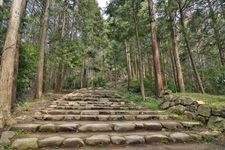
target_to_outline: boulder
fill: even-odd
[[[215,116],[211,116],[209,119],[207,126],[211,129],[213,130],[222,131],[222,132],[225,131],[225,118]]]
[[[56,136],[52,137],[46,138],[42,140],[39,140],[38,145],[39,143],[39,147],[58,147],[63,143],[64,139],[64,138],[59,136]]]
[[[175,130],[183,127],[182,126],[180,123],[176,122],[169,121],[171,122],[167,121],[169,122],[162,122],[162,126],[167,129],[170,130]]]
[[[179,114],[183,114],[186,108],[182,105],[178,105],[171,107],[167,110],[173,113]]]
[[[173,133],[170,135],[170,137],[174,142],[188,142],[191,138],[191,136],[185,133],[177,132]]]
[[[170,106],[170,101],[164,101],[166,102],[162,103],[160,107],[165,110],[166,108],[167,110]]]
[[[125,136],[126,142],[126,144],[144,144],[145,142],[145,138],[143,136],[135,135],[131,135],[129,136]]]
[[[151,143],[161,143],[166,142],[170,139],[165,135],[159,134],[155,134],[153,135],[148,135],[145,137],[146,143],[150,144]]]
[[[78,127],[78,124],[71,123],[68,123],[64,124],[58,125],[57,124],[56,129],[58,132],[73,131],[76,131]]]
[[[126,131],[130,131],[134,130],[136,125],[132,123],[117,123],[113,124],[114,126],[114,130],[116,131],[120,131],[125,132]]]
[[[111,140],[113,144],[117,145],[121,145],[127,143],[124,141],[126,141],[124,137],[118,136],[111,136]]]
[[[193,120],[196,118],[196,114],[192,112],[188,111],[185,111],[184,113],[187,117],[188,119]]]
[[[12,143],[12,147],[13,149],[22,150],[27,150],[29,149],[30,150],[39,148],[38,147],[38,141],[37,143],[38,139],[36,138],[24,138],[22,139],[17,139]]]
[[[155,122],[151,122],[147,123],[143,123],[144,127],[148,130],[157,131],[161,131],[162,130],[162,126],[161,123]]]
[[[2,133],[0,140],[0,145],[1,143],[6,144],[10,144],[10,139],[11,139],[16,135],[14,131],[6,131]]]
[[[203,124],[207,124],[208,120],[208,117],[204,117],[200,115],[198,115],[197,118],[197,120],[202,122]]]
[[[198,108],[198,106],[196,105],[188,105],[190,106],[186,106],[186,110],[191,112],[196,113]]]
[[[99,145],[106,145],[110,144],[110,137],[107,135],[94,135],[86,139],[86,143],[89,145],[94,145],[92,146]]]
[[[181,104],[187,106],[188,106],[193,104],[195,100],[191,99],[193,98],[188,97],[184,97],[183,99],[182,97]]]
[[[65,147],[69,147],[76,148],[74,147],[78,148],[76,147],[81,147],[85,146],[85,144],[83,140],[79,138],[68,138],[63,141],[63,145],[61,146]]]
[[[50,123],[48,124],[44,124],[40,126],[39,131],[42,132],[56,132],[56,128],[55,124]]]
[[[86,124],[81,126],[77,129],[80,131],[85,132],[90,131],[94,132],[99,131],[112,131],[112,125],[110,124]]]
[[[82,112],[81,110],[81,115],[99,115],[99,111],[95,110],[83,110]]]
[[[206,117],[210,117],[211,113],[211,108],[207,105],[200,105],[198,108],[198,115],[200,115]]]
[[[191,128],[203,126],[202,125],[200,122],[198,122],[184,121],[180,123],[186,128]]]
[[[212,115],[216,116],[220,116],[223,110],[221,107],[212,107]]]

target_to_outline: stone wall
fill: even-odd
[[[168,110],[170,112],[182,115],[186,115],[187,119],[198,120],[205,124],[211,129],[219,131],[225,132],[225,106],[216,107],[214,106],[207,105],[203,102],[189,97],[179,96],[175,96],[169,93],[163,96],[163,97],[160,101],[160,108],[164,110]]]

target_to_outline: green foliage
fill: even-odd
[[[130,102],[132,101],[133,102],[141,104],[143,106],[147,107],[151,109],[159,109],[159,105],[156,99],[155,99],[151,97],[146,97],[145,101],[143,101],[141,96],[136,93],[130,92],[125,89],[118,89],[120,90],[116,90],[124,97],[125,101]]]
[[[215,68],[216,67],[212,68],[211,68],[203,70],[203,74],[205,75],[205,80],[204,80],[206,87],[206,91],[213,94],[224,94],[225,92],[225,67],[221,67]]]
[[[17,136],[22,135],[30,134],[30,132],[29,131],[21,130],[16,130],[16,134]]]
[[[80,81],[81,83],[80,78],[77,78],[77,76],[70,76],[72,77],[68,77],[65,82],[64,87],[66,89],[79,89],[80,87]]]
[[[32,81],[34,80],[36,73],[37,61],[39,54],[39,49],[36,47],[30,44],[22,44],[20,48],[19,65],[18,71],[17,88],[17,97],[21,99],[26,93],[28,89],[32,87]]]
[[[192,93],[177,93],[174,95],[182,96],[186,96],[191,97],[197,100],[205,102],[207,104],[215,106],[225,106],[225,96],[210,95],[208,94]]]
[[[107,81],[105,78],[101,77],[98,77],[89,82],[93,83],[93,86],[96,87],[104,87],[106,85]]]

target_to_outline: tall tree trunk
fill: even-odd
[[[178,0],[178,3],[180,15],[181,31],[183,34],[187,50],[188,50],[188,54],[190,59],[191,65],[194,72],[197,83],[199,88],[202,93],[205,93],[204,87],[203,86],[202,81],[199,74],[196,66],[194,62],[191,50],[191,47],[190,47],[188,34],[186,29],[184,21],[184,17],[182,8],[181,4],[181,0]]]
[[[154,66],[156,82],[157,92],[156,94],[159,98],[162,94],[163,86],[162,74],[161,72],[160,57],[158,45],[157,38],[157,32],[156,25],[155,14],[153,6],[154,5],[153,0],[148,0],[149,11],[149,15],[151,19],[151,32],[152,48],[153,54]]]
[[[0,0],[0,7],[4,6],[3,5],[3,0]]]
[[[85,77],[85,70],[86,66],[85,61],[85,57],[82,64],[81,72],[80,81],[81,83],[80,87],[82,88],[86,87],[85,86],[84,80],[86,79],[84,79]]]
[[[39,56],[38,66],[37,71],[38,69],[37,73],[36,86],[36,91],[35,96],[36,98],[40,98],[42,96],[43,90],[43,81],[44,73],[43,75],[44,69],[44,61],[45,51],[47,40],[48,21],[49,15],[49,10],[50,0],[47,0],[45,6],[45,10],[42,22],[42,26],[41,30],[42,28],[41,35],[41,46]]]
[[[128,83],[128,91],[130,88],[130,82],[132,77],[131,68],[131,62],[130,49],[129,49],[127,41],[125,41],[125,45],[126,55],[127,65],[127,69]]]
[[[185,92],[185,88],[183,76],[182,69],[180,61],[180,58],[178,48],[177,37],[176,24],[175,22],[173,13],[170,14],[171,31],[172,47],[173,55],[175,63],[176,71],[177,78],[178,82],[179,91],[181,92]]]
[[[171,65],[174,82],[175,87],[176,85],[176,90],[177,92],[177,87],[179,87],[178,83],[177,74],[175,63],[174,56],[171,48],[169,51],[170,53]]]
[[[58,71],[57,75],[56,86],[55,92],[60,92],[62,89],[64,80],[63,76],[65,75],[63,75],[64,71],[64,64],[63,59],[64,61],[64,56],[62,55],[60,59]],[[61,40],[63,40],[65,33],[66,16],[66,10],[64,10],[63,17],[62,27],[61,32]]]
[[[141,92],[142,100],[145,100],[145,94],[144,83],[143,68],[142,54],[141,50],[140,45],[139,33],[137,25],[138,23],[136,14],[134,12],[133,16],[134,14],[134,20],[135,30],[136,44],[138,52],[137,60],[138,64],[139,79]]]
[[[17,48],[18,33],[20,24],[20,19],[22,11],[21,10],[23,0],[14,0],[12,3],[11,10],[10,21],[9,19],[8,29],[3,50],[1,62],[0,87],[0,128],[4,127],[5,125],[9,125],[13,123],[14,123],[14,121],[11,116],[11,110],[13,95],[13,89],[15,65],[15,59]]]
[[[217,25],[217,21],[212,5],[211,0],[207,0],[209,9],[210,11],[210,16],[212,20],[211,23],[211,25],[214,31],[214,35],[215,41],[219,51],[220,60],[222,65],[225,66],[225,56],[223,47],[221,38],[220,37],[219,31]]]
[[[18,69],[19,65],[19,57],[20,41],[21,35],[19,31],[18,30],[18,34],[17,37],[18,35],[17,39],[18,37],[17,42],[17,48],[15,56],[15,61],[14,63],[15,67],[14,76],[13,91],[12,93],[14,94],[12,100],[12,110],[14,106],[15,101],[16,102],[17,86]],[[22,4],[21,5],[21,14],[20,18],[22,18],[24,14],[24,10],[26,9],[27,1],[28,0],[23,0]]]

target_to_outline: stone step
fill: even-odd
[[[36,114],[35,119],[39,120],[54,121],[68,121],[77,120],[75,121],[82,120],[99,121],[113,121],[121,120],[119,121],[125,120],[129,121],[138,120],[164,120],[173,119],[177,119],[178,116],[176,115],[157,115],[47,115],[43,114],[45,115],[37,115]]]
[[[56,107],[54,106],[63,107],[71,107],[75,108],[84,107],[113,107],[118,108],[123,107],[127,108],[127,107],[131,108],[135,108],[139,106],[135,105],[127,104],[115,104],[117,105],[111,104],[58,104],[54,105],[50,105],[50,107]]]
[[[27,135],[19,136],[12,142],[12,149],[37,149],[53,147],[55,148],[60,147],[62,148],[65,147],[75,148],[87,146],[105,146],[110,144],[113,145],[122,145],[139,144],[170,143],[174,143],[179,142],[183,143],[190,142],[198,142],[203,140],[209,136],[215,137],[219,135],[217,133],[209,132],[157,132],[156,133],[152,132],[151,133],[147,132],[125,133],[117,133],[111,134],[107,133],[91,134],[58,134],[60,133],[54,134],[31,134]]]
[[[17,131],[19,130],[33,132],[85,132],[115,132],[119,132],[138,131],[142,130],[151,131],[161,131],[170,130],[170,131],[179,129],[179,130],[192,129],[203,126],[200,122],[180,121],[147,121],[145,122],[124,122],[104,123],[88,122],[84,123],[80,122],[75,122],[73,123],[69,122],[59,123],[61,122],[55,123],[50,123],[52,122],[47,123],[43,122],[39,123],[21,124],[19,124],[15,125],[10,128],[11,131]]]
[[[121,102],[124,100],[120,99],[116,98],[118,99],[109,98],[111,99],[107,98],[108,99],[104,98],[97,98],[93,97],[95,98],[91,97],[76,97],[72,98],[65,98],[61,100],[68,101],[94,101],[92,102],[97,101],[95,102],[102,101],[107,101],[108,100],[110,102]]]
[[[143,110],[129,110],[131,111],[125,110],[72,110],[54,109],[52,110],[42,110],[41,113],[43,114],[60,115],[76,115],[80,114],[89,115],[120,115],[141,115],[158,114],[163,114],[166,112],[162,111],[145,110],[141,111]]]
[[[146,110],[149,108],[140,107],[142,106],[134,107],[129,107],[125,106],[119,107],[121,106],[116,107],[108,106],[95,106],[91,105],[81,106],[64,106],[50,105],[49,108],[60,109],[69,109],[69,110],[73,109],[82,110],[89,110],[87,109],[95,110],[99,109],[97,110]]]
[[[83,104],[81,105],[86,104],[95,104],[110,105],[123,105],[128,104],[130,103],[121,102],[117,102],[103,101],[73,101],[75,102],[71,101],[57,100],[58,101],[54,101],[53,104],[63,105],[61,104],[66,105],[64,104],[74,105]]]

